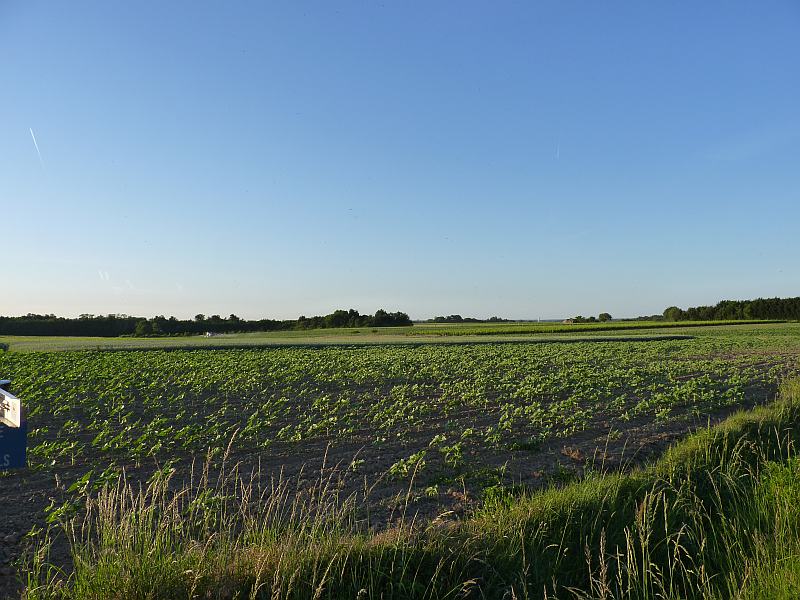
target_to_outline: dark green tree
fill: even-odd
[[[134,336],[139,337],[145,337],[151,335],[153,332],[151,323],[144,319],[142,319],[136,323],[134,332]]]

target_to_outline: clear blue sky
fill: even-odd
[[[615,316],[632,316],[732,298],[800,295],[800,5],[796,2],[315,2],[4,2],[0,3],[0,201],[2,232],[0,315],[39,312],[193,316],[197,312],[279,317],[326,313],[336,308],[404,310],[416,319],[442,314],[544,318],[609,311]]]

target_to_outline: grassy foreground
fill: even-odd
[[[40,546],[31,559],[26,598],[359,598],[797,598],[800,592],[800,462],[794,455],[800,431],[800,381],[784,383],[778,402],[733,416],[718,427],[695,434],[666,453],[656,464],[628,474],[592,475],[580,482],[528,496],[495,495],[479,513],[461,522],[401,523],[389,530],[371,531],[365,521],[363,499],[338,497],[335,479],[320,480],[312,491],[299,491],[286,482],[260,483],[257,479],[241,477],[235,469],[215,477],[204,474],[181,490],[169,485],[169,472],[153,479],[145,490],[121,483],[86,500],[86,516],[63,522],[58,529],[69,538],[75,567],[69,578],[47,564],[47,542]]]

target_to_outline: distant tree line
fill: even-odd
[[[426,321],[430,323],[485,323],[508,322],[511,320],[493,316],[487,319],[481,319],[470,317],[463,317],[457,314],[446,316],[437,316]]]
[[[98,315],[84,314],[76,318],[57,317],[51,314],[42,315],[32,314],[16,317],[0,317],[0,335],[59,336],[79,336],[102,337],[136,336],[188,335],[210,332],[219,333],[275,331],[320,328],[405,326],[413,324],[408,315],[402,312],[388,312],[382,309],[371,315],[362,315],[354,309],[333,311],[330,315],[309,317],[301,316],[295,320],[244,320],[233,314],[225,318],[218,315],[206,316],[200,313],[192,319],[179,319],[160,315],[149,319],[121,314]]]
[[[612,320],[612,316],[608,313],[604,312],[599,314],[598,317],[591,316],[589,317],[585,317],[581,315],[576,316],[566,320],[567,322],[578,323],[588,323],[603,322],[607,322]]]
[[[360,315],[357,310],[351,309],[349,310],[337,310],[328,315],[310,317],[300,316],[294,323],[293,329],[337,328],[352,327],[383,327],[412,325],[412,321],[405,312],[394,312],[390,313],[380,308],[374,315]]]
[[[712,320],[800,320],[800,297],[793,298],[760,298],[753,300],[724,300],[713,306],[701,306],[684,309],[672,306],[664,310],[663,319],[669,321]]]

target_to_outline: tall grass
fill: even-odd
[[[794,458],[800,419],[800,382],[785,383],[776,404],[735,415],[720,426],[696,434],[667,452],[656,464],[627,474],[591,475],[579,483],[490,504],[461,522],[423,524],[402,518],[400,524],[375,531],[364,517],[364,495],[342,497],[336,476],[319,477],[315,486],[298,487],[285,480],[263,483],[257,473],[246,475],[235,468],[212,477],[207,469],[181,487],[165,472],[141,488],[122,480],[87,499],[83,517],[63,523],[58,532],[69,541],[74,569],[62,574],[47,561],[48,540],[40,544],[29,565],[26,598],[384,598],[575,598],[588,599],[759,598],[800,597],[800,462]]]

